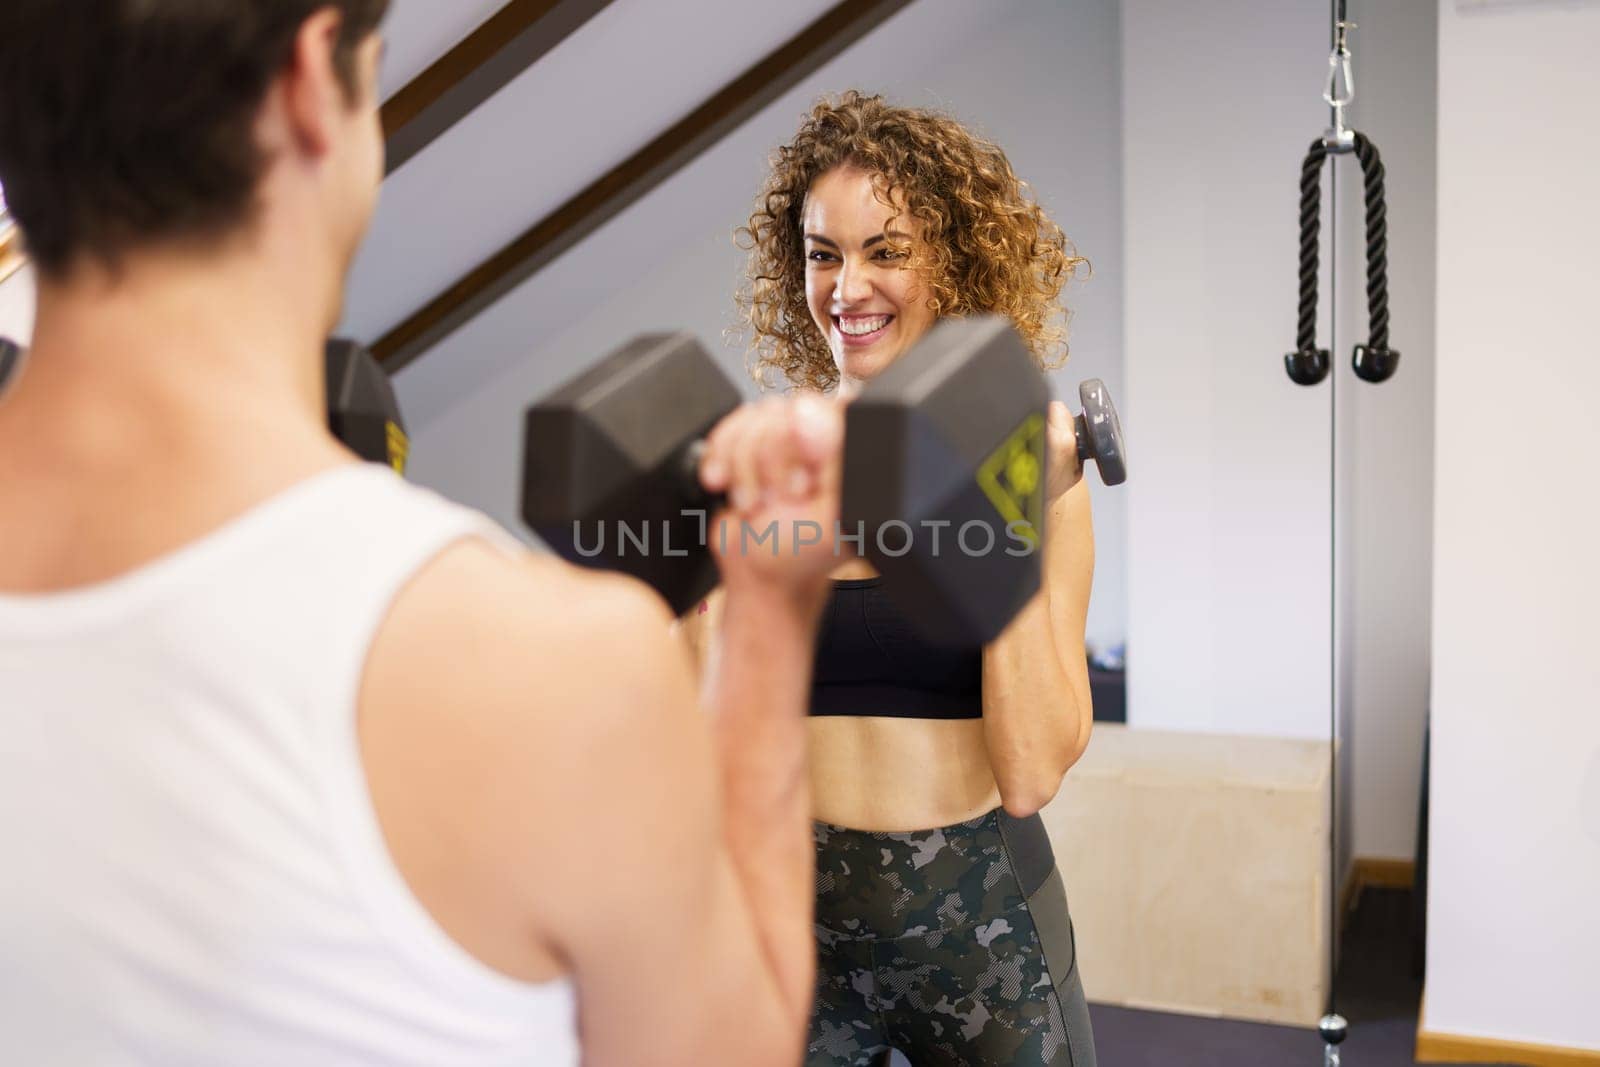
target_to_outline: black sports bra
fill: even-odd
[[[833,581],[833,591],[822,618],[815,655],[810,713],[817,716],[845,715],[943,719],[981,718],[982,649],[949,648],[927,642],[885,594],[880,577]]]

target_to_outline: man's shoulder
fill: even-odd
[[[551,556],[509,551],[475,538],[450,546],[420,570],[395,602],[373,648],[374,672],[397,683],[398,695],[416,686],[448,688],[465,704],[522,707],[532,703],[540,690],[580,697],[627,696],[676,651],[669,632],[671,616],[664,603],[640,583],[617,575],[580,569]]]
[[[671,759],[692,734],[693,689],[673,679],[687,674],[687,663],[669,637],[667,609],[647,589],[623,578],[579,570],[552,558],[511,552],[486,540],[464,540],[440,553],[401,591],[376,636],[362,679],[358,723],[367,786],[395,863],[448,931],[472,936],[498,915],[509,938],[529,936],[527,966],[540,972],[555,966],[570,931],[554,932],[586,914],[588,878],[552,880],[552,856],[587,870],[620,862],[608,850],[620,849],[625,857],[648,854],[622,832],[634,810],[627,799],[650,775],[650,767],[625,760]]]

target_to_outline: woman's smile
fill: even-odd
[[[832,317],[839,344],[849,347],[863,347],[871,345],[884,338],[896,317],[891,314],[839,314]]]

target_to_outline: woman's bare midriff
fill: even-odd
[[[966,821],[999,806],[999,792],[986,750],[981,719],[937,720],[859,716],[824,716],[808,720],[813,814],[818,821],[860,830],[899,831],[930,829]]]
[[[1000,806],[1000,796],[987,751],[982,719],[922,719],[875,716],[865,707],[859,715],[815,716],[808,720],[810,775],[813,817],[818,821],[868,831],[906,831],[932,829],[967,821]],[[696,612],[685,617],[685,631],[696,665],[703,671],[710,635],[720,623],[723,594],[720,589],[711,595],[704,614]],[[837,568],[830,577],[837,580],[871,577],[877,573],[869,563],[855,559]]]
[[[861,830],[900,831],[930,829],[966,821],[999,806],[999,791],[988,757],[981,718],[946,720],[873,716],[869,707],[858,715],[813,717],[808,721],[813,814],[817,821]],[[878,573],[868,562],[854,559],[838,568],[830,577],[839,580],[870,577]]]

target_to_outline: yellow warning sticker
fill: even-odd
[[[1021,422],[977,469],[977,483],[996,510],[1018,537],[1037,549],[1042,515],[1042,488],[1045,471],[1045,418],[1034,412]]]
[[[390,464],[397,473],[404,474],[409,452],[409,442],[405,433],[394,421],[386,421],[386,444]]]

